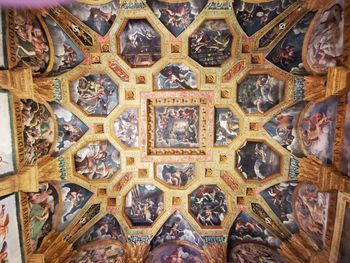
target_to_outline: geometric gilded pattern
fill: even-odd
[[[349,134],[346,105],[350,98],[344,98],[348,77],[341,38],[348,41],[342,27],[349,14],[344,1],[336,0],[329,3],[291,0],[247,1],[150,0],[144,1],[93,0],[36,10],[15,11],[2,8],[0,15],[0,57],[1,111],[0,129],[4,135],[0,144],[0,260],[20,263],[44,260],[55,262],[252,262],[264,261],[289,262],[309,262],[312,255],[319,261],[319,253],[326,257],[331,251],[332,236],[340,236],[342,220],[333,229],[337,200],[345,200],[333,190],[338,189],[346,191],[346,179],[338,170],[348,173]],[[348,241],[343,239],[341,259],[346,259]],[[350,209],[345,204],[342,213]]]

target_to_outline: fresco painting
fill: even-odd
[[[102,36],[106,35],[111,27],[116,18],[118,10],[118,6],[119,2],[118,0],[113,0],[105,4],[98,4],[94,5],[77,2],[73,2],[66,5],[65,8],[75,16],[86,25],[96,32]]]
[[[170,64],[163,68],[160,72],[156,77],[156,88],[160,90],[186,90],[197,89],[197,76],[189,67],[184,64]]]
[[[136,108],[126,108],[116,120],[114,123],[114,133],[126,147],[138,147],[139,135],[138,121],[139,123],[138,109]]]
[[[68,71],[72,69],[81,63],[85,58],[80,50],[69,37],[62,29],[57,23],[57,22],[47,15],[44,19],[50,33],[53,42],[54,48],[54,59],[53,66],[52,70],[50,74],[52,76],[56,76]]]
[[[250,180],[255,179],[264,179],[277,173],[280,171],[280,163],[281,161],[279,155],[266,144],[263,142],[248,141],[238,150],[236,154],[237,158],[237,168],[245,178]]]
[[[295,209],[295,213],[299,228],[305,232],[315,243],[319,248],[319,249],[323,249],[326,238],[326,233],[328,218],[329,197],[329,193],[319,192],[317,186],[309,183],[305,183],[298,188],[297,191],[294,205]]]
[[[32,250],[35,251],[39,248],[43,241],[43,240],[53,228],[55,224],[58,212],[59,206],[59,195],[56,189],[53,185],[47,183],[39,184],[39,191],[30,193],[27,194],[28,199],[30,214],[31,236],[32,246]]]
[[[230,250],[228,254],[228,263],[244,262],[245,263],[268,262],[279,263],[287,263],[276,250],[269,247],[265,245],[254,243],[243,243],[237,245]]]
[[[160,36],[146,19],[133,19],[128,21],[124,29],[119,38],[120,44],[120,54],[123,59],[132,67],[148,67],[152,65],[161,58],[161,40]]]
[[[310,33],[311,33],[310,38],[308,39],[306,56],[307,62],[311,69],[312,70],[319,74],[326,74],[329,67],[334,67],[341,64],[343,60],[342,57],[343,53],[344,33],[344,0],[337,0],[332,2],[332,5],[318,17]]]
[[[347,96],[346,109],[346,113],[344,127],[344,135],[342,153],[341,170],[345,175],[350,176],[350,91],[348,91]]]
[[[264,128],[270,135],[276,141],[282,146],[297,157],[300,158],[304,157],[304,153],[303,153],[297,133],[297,126],[300,114],[307,104],[307,101],[302,101],[293,105],[279,113],[268,122],[264,126]]]
[[[279,247],[281,241],[272,234],[264,227],[260,224],[255,221],[251,216],[246,213],[241,211],[235,220],[230,230],[228,238],[229,250],[234,246],[242,242],[256,242],[273,247]]]
[[[204,246],[204,242],[199,235],[186,220],[179,211],[175,211],[168,219],[161,228],[152,240],[151,243],[151,250],[161,245],[166,242],[171,241],[186,241],[192,243],[201,248]]]
[[[16,165],[15,148],[13,134],[13,120],[11,108],[11,103],[12,99],[10,93],[5,90],[0,89],[0,110],[2,117],[0,123],[0,132],[1,136],[0,145],[0,178],[5,176],[14,174],[16,170]]]
[[[129,219],[133,226],[151,226],[158,217],[164,210],[164,195],[162,191],[154,185],[146,184],[138,184],[129,191],[125,199],[125,204],[124,211],[126,215]]]
[[[52,155],[54,157],[61,155],[65,151],[72,145],[76,143],[88,130],[88,128],[78,117],[68,110],[59,104],[55,102],[50,102],[50,105],[55,115],[58,127],[58,142]]]
[[[118,104],[118,86],[112,81],[110,77],[106,74],[91,73],[84,76],[72,82],[70,85],[71,98],[73,102],[80,106],[83,110],[83,111],[89,115],[98,116],[107,116]]]
[[[115,217],[111,213],[104,216],[96,223],[74,243],[73,247],[76,249],[81,246],[88,243],[93,241],[110,240],[116,240],[122,243],[126,242],[125,236],[121,227],[119,223]]]
[[[238,84],[237,102],[246,113],[264,113],[274,107],[278,104],[283,100],[284,91],[285,87],[285,82],[269,74],[249,74],[243,81]]]
[[[336,97],[332,97],[325,100],[312,105],[307,111],[303,117],[303,120],[301,126],[302,139],[305,149],[309,154],[314,156],[320,160],[325,164],[331,164],[333,156],[333,145],[335,132],[337,112],[338,98]]]
[[[62,210],[61,217],[58,224],[57,229],[59,232],[63,231],[66,227],[75,217],[81,210],[89,200],[92,195],[92,192],[76,184],[72,183],[66,183],[60,180],[59,185],[61,193]]]
[[[282,39],[272,51],[268,54],[266,58],[271,62],[281,69],[296,75],[306,75],[308,74],[303,64],[302,57],[302,52],[305,35],[310,24],[315,15],[315,12],[309,12],[288,32],[284,39]]]
[[[88,263],[92,262],[111,263],[127,263],[126,252],[123,248],[115,244],[111,244],[100,242],[95,242],[80,249],[79,250],[76,256],[69,260],[70,263]]]
[[[34,101],[30,99],[21,100],[21,109],[23,125],[23,132],[25,149],[25,153],[24,157],[26,165],[34,165],[41,158],[47,155],[49,152],[53,143],[55,131],[54,122],[53,118],[48,110],[45,106]]]
[[[168,243],[158,248],[153,253],[152,257],[145,261],[148,263],[169,263],[173,262],[190,263],[194,262],[199,263],[209,263],[206,259],[202,254],[199,249],[194,248],[187,245],[180,245],[173,243]]]
[[[173,2],[157,0],[147,0],[147,3],[152,10],[166,28],[176,37],[177,37],[194,21],[196,17],[203,9],[207,5],[208,0],[193,0]]]
[[[228,210],[227,206],[227,202],[225,194],[220,188],[215,185],[202,185],[191,193],[189,197],[190,212],[202,226],[209,226],[213,227],[221,225],[226,215]]]
[[[231,50],[233,41],[233,37],[231,33],[230,29],[228,25],[224,19],[205,20],[195,32],[190,36],[189,41],[189,56],[201,65],[206,67],[209,66],[216,67],[222,65],[231,55]]]
[[[277,184],[260,192],[261,195],[269,206],[286,227],[293,233],[298,232],[298,227],[295,220],[293,213],[292,196],[295,189],[297,185],[297,182],[290,181],[292,182],[285,182]]]
[[[162,181],[169,186],[178,187],[185,186],[193,180],[195,176],[196,171],[194,163],[169,163],[165,164],[157,164],[156,167],[156,176]]]
[[[76,153],[74,157],[75,163],[75,169],[77,173],[91,180],[110,179],[116,174],[120,167],[120,154],[118,150],[108,141],[96,141],[89,144],[81,149]]]
[[[16,38],[16,42],[17,46],[16,55],[25,62],[27,62],[31,67],[34,73],[44,73],[46,70],[50,61],[50,49],[47,37],[44,29],[38,18],[33,15],[34,14],[25,10],[16,10],[14,15]]]
[[[234,3],[234,10],[237,19],[242,28],[247,35],[251,36],[265,26],[271,21],[284,11],[296,1],[294,0],[276,0],[268,1],[260,3],[249,3],[242,0],[235,0]]]
[[[240,121],[236,115],[228,108],[215,108],[215,129],[214,142],[215,146],[227,146],[234,138],[238,136],[240,128],[239,127],[239,123]]]
[[[23,255],[21,237],[21,230],[19,226],[18,221],[20,221],[18,208],[19,209],[18,197],[15,193],[7,196],[2,196],[0,199],[0,248],[0,262],[2,263],[13,262],[20,263],[24,262]]]
[[[199,136],[198,132],[199,126],[199,106],[175,106],[167,107],[160,106],[162,107],[156,107],[155,113],[156,131],[155,146],[159,148],[168,148],[172,147],[183,148],[191,148],[198,147],[199,143]]]
[[[350,203],[347,202],[346,204],[343,222],[341,236],[339,247],[337,263],[347,263],[350,256]]]

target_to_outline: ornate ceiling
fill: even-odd
[[[62,6],[32,10],[1,9],[0,90],[1,132],[0,153],[0,262],[152,262],[156,263],[191,262],[335,262],[350,257],[347,251],[347,220],[349,193],[349,92],[348,48],[349,24],[346,16],[349,8],[344,1],[253,0],[245,1],[159,0],[135,1],[83,0]]]

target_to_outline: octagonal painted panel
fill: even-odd
[[[116,174],[120,167],[120,153],[110,142],[105,140],[106,141],[98,141],[92,142],[87,145],[79,150],[74,156],[75,166],[75,171],[80,175],[88,179],[93,180],[110,179]]]
[[[157,179],[158,179],[165,184],[171,187],[183,187],[185,186],[193,180],[195,176],[195,164],[193,163],[169,163],[165,164],[157,164],[156,167],[156,175]]]
[[[243,110],[247,113],[264,113],[274,107],[282,101],[284,93],[285,85],[284,81],[270,74],[265,74],[262,73],[258,74],[250,74],[243,79],[238,85],[237,90],[237,102]]]
[[[172,2],[168,1],[154,0],[147,0],[147,4],[148,4],[155,14],[169,31],[176,37],[180,35],[195,19],[198,14],[202,11],[206,4],[207,4],[208,0],[193,0]]]
[[[187,65],[183,64],[169,64],[159,72],[156,76],[155,82],[156,89],[163,90],[186,90],[197,89],[197,76]]]
[[[110,78],[107,74],[90,73],[77,79],[70,83],[70,90],[71,100],[81,108],[86,114],[96,116],[107,116],[118,104],[118,87]]]
[[[137,147],[138,143],[139,132],[138,127],[138,109],[136,108],[126,108],[121,114],[115,121],[114,124],[114,133],[126,147]]]
[[[239,120],[237,116],[228,108],[216,108],[215,111],[215,129],[214,142],[216,146],[225,146],[229,144],[234,138],[238,136],[239,132]]]
[[[129,191],[125,198],[125,202],[124,211],[129,220],[133,226],[151,226],[154,222],[164,210],[164,195],[162,191],[154,185],[148,184],[137,184]]]
[[[156,128],[155,139],[155,146],[158,148],[170,148],[174,147],[183,148],[191,148],[198,147],[198,143],[199,141],[198,136],[199,122],[198,124],[199,114],[199,107],[172,106],[174,107],[156,107],[155,110],[156,115],[155,118],[156,123],[155,128]]]
[[[189,39],[189,56],[201,65],[204,66],[220,66],[231,56],[232,48],[233,36],[227,23],[224,19],[213,19],[204,21],[192,34]]]
[[[191,193],[189,197],[189,208],[190,212],[194,218],[198,221],[200,225],[207,227],[213,226],[213,227],[221,225],[227,213],[227,203],[225,194],[218,186],[214,185],[202,185]]]
[[[159,33],[155,31],[151,24],[145,19],[130,19],[126,24],[119,37],[119,53],[124,60],[132,67],[148,67],[153,65],[157,61],[161,58],[161,41]]]
[[[246,179],[264,179],[273,175],[280,172],[280,165],[281,159],[279,155],[269,146],[266,143],[262,142],[248,141],[236,152],[237,162],[236,161],[237,168]]]

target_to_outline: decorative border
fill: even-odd
[[[214,123],[214,96],[213,92],[207,91],[181,91],[172,93],[162,92],[150,92],[141,94],[141,123],[144,125],[141,125],[141,161],[162,162],[169,162],[208,161],[211,159],[213,142],[213,134],[209,131],[212,131]],[[200,114],[199,119],[199,148],[155,148],[154,136],[155,134],[155,115],[154,108],[157,106],[199,106],[199,110]],[[207,145],[209,141],[211,145]]]

